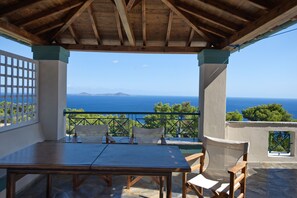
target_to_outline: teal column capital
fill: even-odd
[[[70,52],[62,47],[58,46],[49,46],[44,45],[40,46],[32,46],[33,58],[33,59],[38,60],[59,60],[63,62],[68,63],[68,59],[70,55]]]
[[[209,49],[204,49],[206,50],[202,50],[198,55],[199,66],[201,66],[203,64],[228,64],[229,57],[230,55],[230,51],[225,50]]]

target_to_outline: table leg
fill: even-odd
[[[47,198],[50,198],[51,196],[51,192],[52,186],[51,188],[52,184],[52,176],[49,174],[47,174],[47,195],[46,193]]]
[[[162,198],[163,198],[164,183],[163,178],[165,177],[160,176],[159,179],[160,186],[159,191],[159,197]]]
[[[14,198],[15,194],[15,173],[12,173],[8,168],[7,173],[6,189],[6,197],[9,198]]]
[[[167,193],[166,197],[168,198],[172,198],[172,173],[170,173],[166,176],[167,179],[166,184],[167,182],[166,188],[167,186]]]

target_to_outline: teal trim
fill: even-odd
[[[225,50],[209,49],[204,49],[206,50],[202,50],[198,55],[199,65],[200,66],[203,64],[228,64],[228,60],[230,55],[230,51]]]
[[[33,59],[38,60],[59,60],[63,62],[68,63],[68,59],[70,55],[69,51],[59,46],[32,46],[33,58]]]
[[[4,190],[6,187],[6,175],[1,177],[0,178],[0,192]]]

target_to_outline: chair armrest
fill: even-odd
[[[204,156],[204,154],[202,153],[196,153],[191,155],[190,155],[186,157],[185,158],[187,162],[191,161],[195,159],[198,159]]]
[[[116,143],[116,142],[112,136],[108,135],[106,135],[106,138],[108,142],[106,143]]]
[[[236,165],[228,169],[228,173],[233,173],[234,174],[238,172],[247,166],[247,162],[245,161],[243,161],[236,164]]]

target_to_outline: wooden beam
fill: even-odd
[[[6,35],[22,42],[26,43],[30,45],[41,45],[48,44],[48,42],[39,37],[34,35],[29,32],[14,25],[8,22],[1,19],[0,20],[0,33]]]
[[[250,3],[259,8],[262,9],[266,10],[272,7],[273,5],[271,1],[263,0],[248,0]]]
[[[137,4],[141,2],[141,0],[129,0],[127,4],[127,11],[131,11],[131,9],[137,5]]]
[[[205,3],[207,5],[209,5],[216,8],[217,9],[221,10],[231,15],[236,18],[245,22],[249,22],[254,20],[256,19],[249,14],[250,13],[245,13],[244,11],[240,10],[237,9],[228,5],[221,3],[217,1],[207,1],[199,0]]]
[[[118,11],[114,5],[114,10],[116,22],[117,29],[119,38],[121,45],[125,44],[124,43],[122,31],[121,25],[120,18]]]
[[[173,11],[171,9],[170,11],[168,21],[167,31],[166,36],[165,42],[165,46],[168,46],[169,41],[170,37],[171,28],[172,26],[173,15]]]
[[[143,46],[146,46],[147,38],[146,23],[147,20],[146,15],[146,0],[142,0],[142,30],[143,42]]]
[[[236,24],[230,21],[227,21],[221,18],[222,17],[217,17],[216,15],[210,14],[206,12],[201,9],[190,6],[184,3],[180,3],[176,5],[178,8],[190,14],[208,21],[213,24],[217,25],[223,28],[233,32],[240,29],[242,27],[240,27]]]
[[[133,31],[130,23],[128,17],[127,12],[126,5],[124,0],[115,0],[116,7],[117,9],[122,22],[122,24],[123,26],[129,41],[130,45],[135,46],[135,39]]]
[[[274,28],[287,22],[291,19],[295,17],[297,12],[297,1],[295,0],[291,0],[289,1],[283,2],[278,6],[271,10],[270,12],[251,23],[243,29],[233,35],[221,43],[221,48],[225,49],[229,49],[231,44],[232,45],[240,45],[245,43],[265,33]]]
[[[100,45],[102,43],[100,38],[98,28],[97,28],[93,12],[91,6],[91,4],[87,9],[91,23],[93,31],[95,35],[98,45]]]
[[[72,26],[71,24],[68,28],[72,36],[75,41],[76,44],[79,44],[79,40],[75,31]]]
[[[89,5],[95,0],[85,0],[85,2],[81,5],[83,6],[81,6],[72,13],[65,19],[64,18],[65,23],[64,24],[54,35],[51,39],[52,40],[54,40],[58,35],[62,33],[76,20],[87,7],[89,7]]]
[[[47,24],[44,25],[38,28],[32,30],[31,32],[35,34],[35,35],[39,35],[47,32],[60,27],[63,26],[64,23],[61,21],[54,21],[54,22]]]
[[[110,46],[104,45],[84,45],[66,44],[62,44],[60,45],[66,49],[76,51],[105,51],[116,52],[137,53],[162,53],[183,54],[193,54],[200,52],[205,47],[183,47],[185,46],[179,47],[168,47],[162,46],[164,47],[150,46],[114,46],[108,45]]]
[[[191,27],[191,29],[188,39],[186,46],[186,47],[190,47],[194,34],[194,31]]]
[[[19,10],[30,6],[34,4],[38,3],[43,0],[21,0],[23,1],[19,1],[19,2],[12,5],[11,5],[1,8],[0,15],[0,17],[4,17],[2,16],[6,15],[10,14],[14,12],[18,12]]]
[[[23,18],[19,20],[14,22],[14,24],[15,24],[22,27],[27,25],[44,19],[61,13],[72,9],[82,4],[83,3],[79,0],[73,0],[75,1],[68,2],[62,5],[58,6],[55,7],[48,10],[42,11],[29,17]]]
[[[210,38],[203,32],[192,18],[189,18],[184,15],[175,5],[174,0],[162,0],[163,3],[171,10],[177,15],[180,17],[192,28],[203,38],[207,41],[210,42]]]

